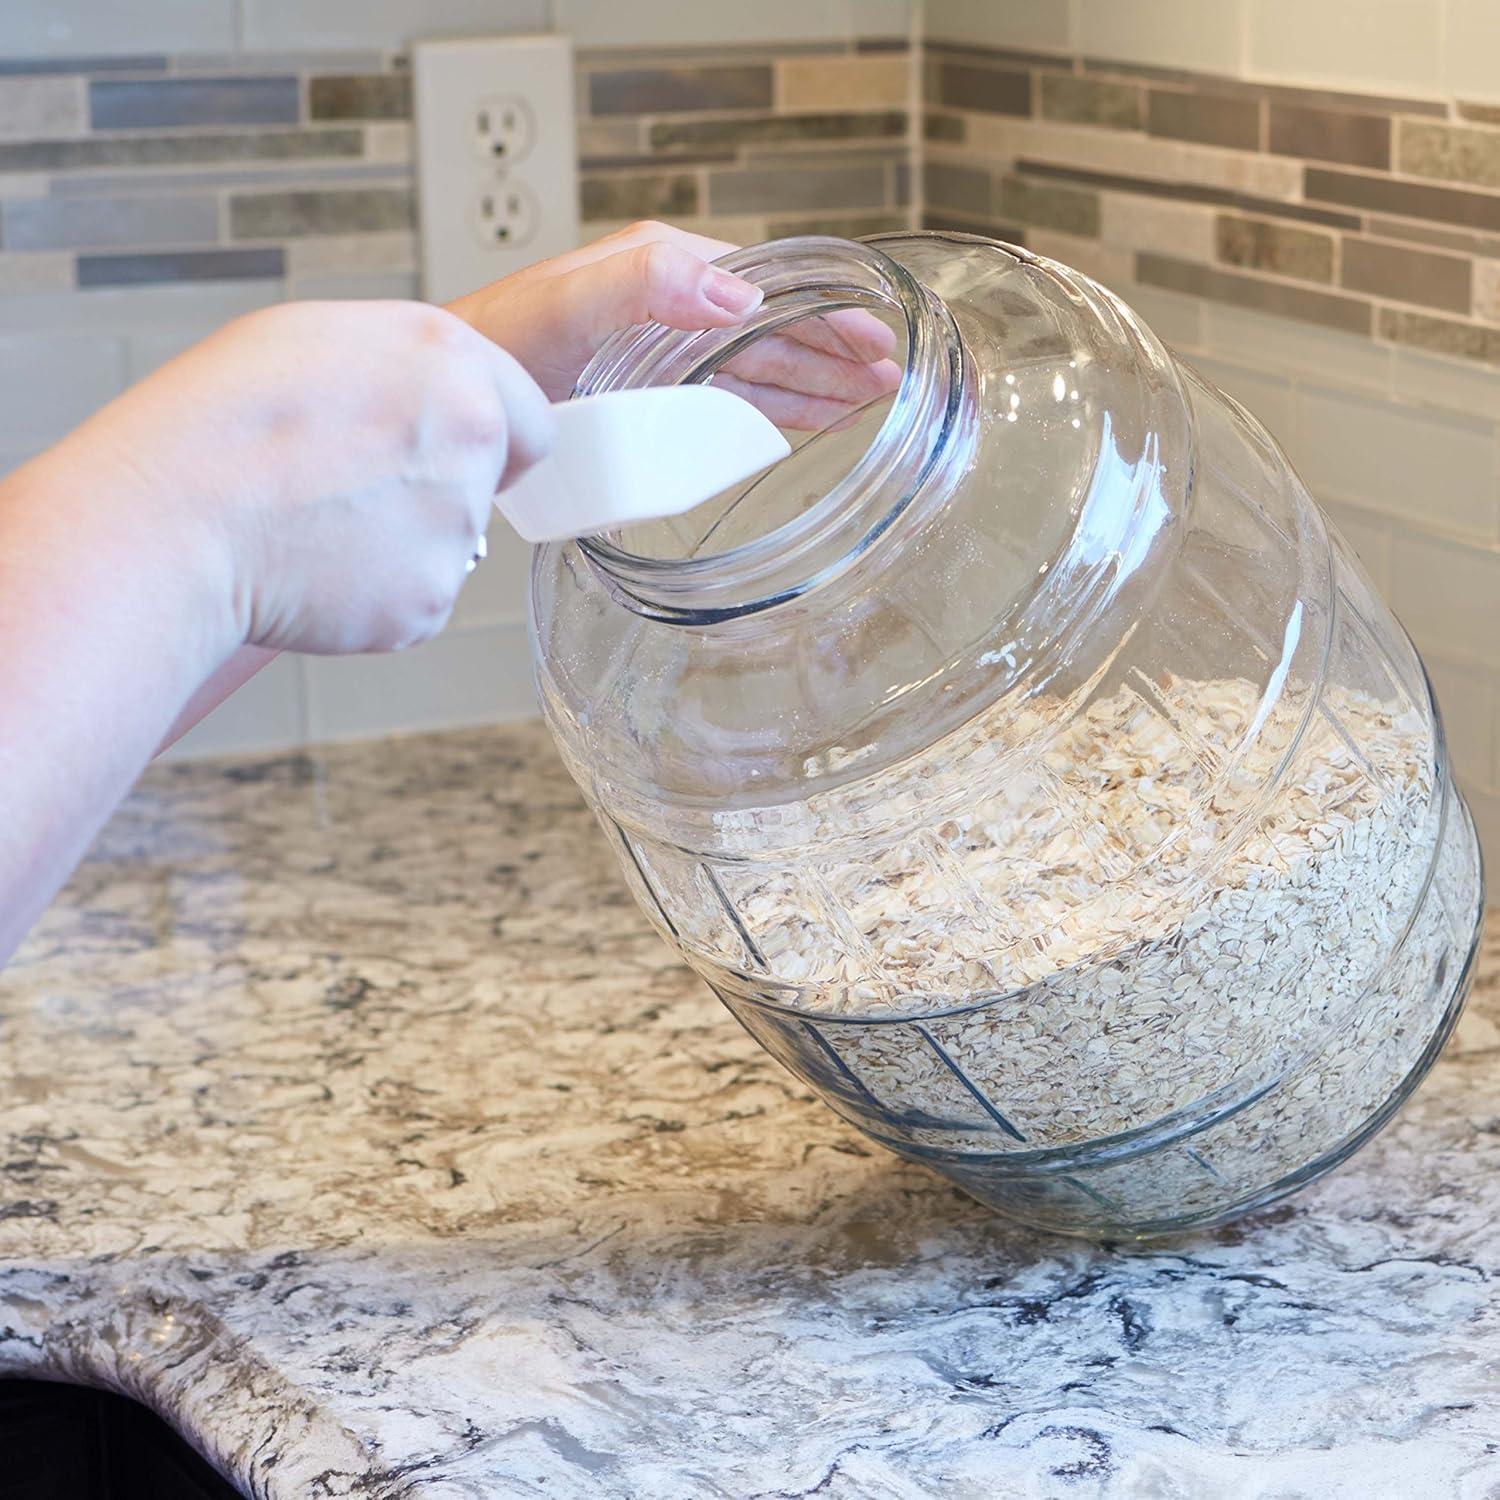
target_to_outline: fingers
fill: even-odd
[[[902,371],[892,362],[864,363],[826,353],[784,335],[770,335],[757,340],[724,367],[731,373],[753,383],[774,385],[803,394],[861,403],[896,390]]]
[[[790,326],[785,332],[797,341],[832,354],[860,362],[875,362],[889,358],[895,351],[896,337],[893,331],[875,315],[862,309],[843,309],[819,317],[809,318]]]
[[[844,423],[859,410],[859,404],[758,383],[721,371],[713,379],[714,385],[728,390],[751,403],[779,428],[796,431],[819,431]]]
[[[652,240],[597,260],[568,274],[555,286],[559,307],[568,307],[571,316],[587,324],[596,345],[620,328],[650,321],[685,330],[733,326],[759,305],[762,295],[758,288],[709,265],[689,248],[666,240]]]

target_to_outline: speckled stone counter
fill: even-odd
[[[539,728],[527,726],[336,749],[308,757],[167,767],[153,772],[0,984],[0,1371],[112,1385],[161,1412],[249,1495],[269,1497],[920,1497],[1237,1497],[1477,1500],[1500,1492],[1500,944],[1491,941],[1466,1021],[1432,1078],[1390,1131],[1339,1175],[1257,1220],[1159,1248],[1098,1249],[1009,1229],[933,1177],[869,1147],[760,1052],[645,926]]]

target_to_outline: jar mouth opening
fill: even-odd
[[[756,612],[797,597],[843,571],[874,544],[915,497],[955,419],[962,380],[961,344],[946,308],[905,269],[872,243],[807,236],[755,246],[726,255],[717,264],[763,287],[764,301],[746,322],[733,328],[686,332],[652,324],[620,333],[602,348],[580,378],[575,395],[650,385],[706,383],[754,344],[811,318],[853,308],[881,314],[905,341],[905,364],[895,393],[875,397],[794,445],[792,456],[657,533],[675,539],[674,556],[639,549],[649,528],[636,526],[580,539],[578,548],[613,594],[638,614],[699,625]],[[741,540],[734,537],[760,522],[746,504],[771,511],[764,525]]]

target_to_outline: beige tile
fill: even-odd
[[[392,655],[347,657],[305,657],[309,736],[315,740],[356,738],[494,722],[531,716],[536,711],[531,681],[529,648],[524,627],[516,624],[452,627],[428,643]]]
[[[1500,541],[1500,483],[1496,476],[1497,440],[1494,422],[1460,414],[1423,410],[1370,396],[1313,387],[1299,390],[1296,435],[1290,449],[1305,480],[1317,495],[1382,509],[1415,527],[1482,542]]]
[[[1382,339],[1493,366],[1500,365],[1500,329],[1391,308],[1381,308],[1379,314],[1376,332]]]
[[[1495,62],[1500,56],[1500,7],[1491,0],[1448,0],[1444,58],[1443,83],[1445,91],[1475,100],[1500,101],[1500,69]]]
[[[905,55],[877,55],[824,58],[787,58],[776,63],[776,106],[790,110],[835,110],[907,105],[912,86],[911,66]]]
[[[1420,650],[1454,656],[1462,660],[1500,665],[1500,551],[1436,539],[1399,526],[1394,533],[1392,556],[1392,600],[1397,613],[1410,630]]]
[[[1397,301],[1412,302],[1452,312],[1469,313],[1471,297],[1471,261],[1459,257],[1345,235],[1343,239],[1341,262],[1341,282],[1348,288]]]
[[[417,237],[408,230],[365,234],[315,236],[289,241],[286,248],[288,278],[294,280],[304,277],[330,274],[410,272],[418,268]]]
[[[1489,187],[1500,187],[1500,129],[1451,125],[1426,120],[1404,119],[1397,122],[1397,166],[1400,171],[1411,175]]]
[[[1328,283],[1333,279],[1335,241],[1331,234],[1283,222],[1221,213],[1216,220],[1216,250],[1218,259],[1227,264],[1271,272],[1293,278]]]
[[[1295,161],[1051,122],[1034,122],[973,114],[967,116],[968,146],[972,154],[1013,159],[1025,158],[1135,177],[1148,177],[1170,182],[1195,183],[1289,202],[1301,198],[1303,169]]]
[[[1202,205],[1138,195],[1105,191],[1101,195],[1101,217],[1100,238],[1107,245],[1130,251],[1143,250],[1206,262],[1214,257],[1215,215],[1213,210]]]
[[[0,139],[52,139],[80,134],[87,128],[85,81],[80,76],[0,78]]]
[[[1072,28],[1072,7],[1064,0],[1028,0],[1028,4],[993,0],[927,0],[924,19],[925,34],[936,40],[963,41],[991,46],[1066,52],[1074,50],[1076,40]]]
[[[364,128],[365,158],[372,162],[387,163],[402,163],[411,161],[413,152],[413,128],[409,122],[392,121],[368,124]]]
[[[1485,259],[1473,262],[1473,315],[1485,321],[1500,324],[1500,260]]]
[[[1105,0],[1080,0],[1076,48],[1090,56],[1235,75],[1242,71],[1242,23],[1246,0]],[[995,5],[996,9],[1042,9],[1046,4],[1025,6]]]
[[[1323,500],[1320,506],[1355,552],[1378,592],[1388,600],[1390,593],[1390,565],[1393,524],[1384,516],[1339,501]]]
[[[1248,72],[1252,76],[1270,80],[1320,85],[1341,83],[1367,91],[1384,90],[1435,94],[1443,88],[1441,49],[1443,18],[1443,0],[1286,0],[1250,0]]]
[[[1067,265],[1098,281],[1115,291],[1130,285],[1133,269],[1133,258],[1128,252],[1099,239],[1084,238],[1055,230],[1028,228],[1025,235],[1026,246],[1037,253]]]
[[[1423,658],[1443,720],[1453,767],[1463,789],[1492,790],[1495,786],[1495,720],[1498,706],[1493,674],[1471,664],[1429,651]]]
[[[0,253],[0,296],[13,296],[26,293],[69,290],[73,287],[73,255],[64,251]]]
[[[1203,347],[1216,355],[1298,376],[1314,375],[1327,383],[1386,394],[1392,365],[1392,352],[1359,335],[1311,326],[1248,309],[1212,302],[1203,306]]]

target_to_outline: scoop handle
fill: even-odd
[[[526,541],[536,543],[574,538],[630,524],[682,514],[787,456],[792,448],[777,428],[752,405],[732,393],[706,384],[644,388],[586,396],[555,404],[556,434],[553,451],[495,498],[502,515]]]

